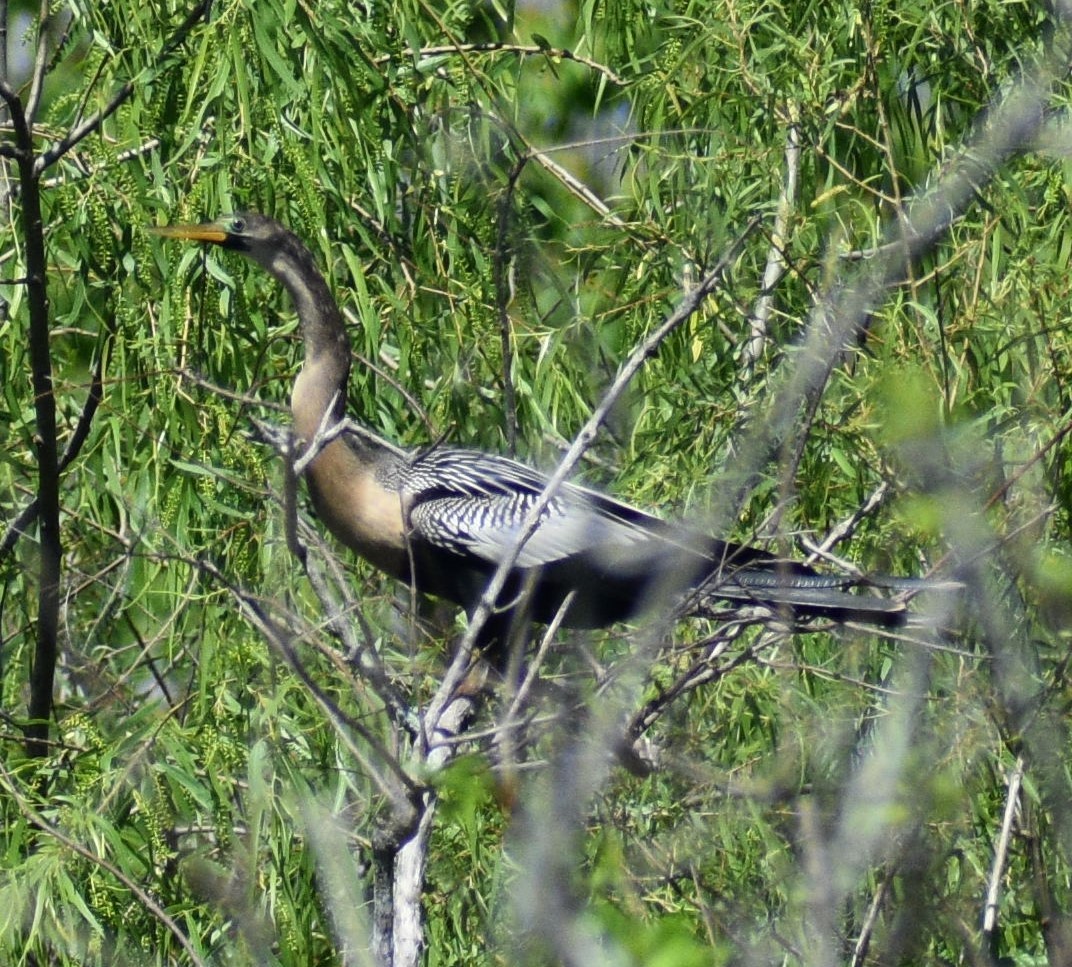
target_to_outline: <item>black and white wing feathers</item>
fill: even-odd
[[[436,448],[416,455],[410,462],[404,488],[412,536],[448,550],[475,555],[495,565],[517,544],[528,517],[549,482],[546,476],[526,466],[503,457],[471,451]],[[598,548],[613,554],[666,539],[660,533],[668,528],[661,520],[590,490],[571,484],[563,484],[541,513],[538,527],[520,549],[516,563],[521,569],[556,565]]]
[[[545,593],[552,603],[571,590],[581,595],[575,610],[591,615],[590,624],[607,623],[608,616],[625,617],[642,608],[650,593],[686,595],[703,611],[711,601],[719,599],[766,605],[794,617],[820,616],[892,625],[904,623],[905,595],[925,588],[928,582],[885,578],[862,579],[823,573],[754,548],[724,541],[674,525],[592,490],[566,482],[542,510],[538,527],[521,546],[514,569],[539,572]],[[481,573],[490,573],[519,541],[529,515],[547,485],[548,477],[511,459],[475,451],[435,448],[407,455],[399,484],[411,540],[418,551],[432,550],[466,568],[479,561]],[[439,576],[439,587],[446,587],[450,579]]]

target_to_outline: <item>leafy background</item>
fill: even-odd
[[[44,747],[26,739],[46,551],[34,526],[5,534],[0,567],[0,700],[3,717],[0,950],[6,963],[373,963],[370,859],[390,810],[369,760],[381,746],[413,782],[437,789],[424,889],[424,963],[1065,963],[1069,962],[1068,655],[1072,609],[1068,174],[1064,67],[1046,79],[1046,116],[870,314],[859,344],[839,358],[812,413],[776,410],[818,306],[866,264],[909,198],[943,177],[995,105],[1049,52],[1066,65],[1064,8],[1024,2],[928,3],[617,2],[344,4],[235,0],[210,4],[71,3],[51,13],[8,4],[7,92],[27,103],[36,48],[44,81],[31,129],[42,215],[58,450],[77,443],[58,481],[62,551],[54,712]],[[301,345],[291,309],[272,281],[236,258],[151,240],[145,227],[237,209],[270,212],[307,240],[349,316],[357,363],[349,409],[375,430],[406,444],[447,438],[553,467],[629,354],[759,215],[725,282],[647,362],[588,454],[580,477],[641,505],[797,554],[846,521],[852,535],[834,550],[867,573],[954,573],[969,585],[950,635],[904,641],[856,632],[794,634],[763,626],[697,622],[568,636],[545,660],[518,747],[503,751],[503,699],[481,706],[454,761],[435,772],[408,741],[284,541],[281,458],[254,433],[254,418],[282,424]],[[31,383],[26,184],[16,182],[18,130],[5,124],[0,506],[13,523],[41,488],[40,410]],[[464,624],[450,609],[425,608],[415,622],[406,591],[316,539],[303,530],[361,648],[373,647],[412,710],[427,708]],[[636,776],[610,756],[612,730],[649,708],[652,720],[632,730],[653,766]],[[759,427],[790,425],[745,488],[736,473]],[[257,614],[286,628],[294,653],[282,651]],[[692,672],[703,676],[671,701],[667,690]],[[770,314],[759,342],[749,336],[760,312]]]

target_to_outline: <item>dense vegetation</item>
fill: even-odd
[[[1064,6],[1019,2],[664,0],[354,4],[284,0],[96,4],[74,0],[48,16],[4,3],[3,104],[0,534],[0,959],[9,964],[241,964],[428,963],[719,964],[1068,963],[1072,956],[1072,785],[1067,717],[1072,616],[1072,349],[1067,81],[1072,45]],[[282,425],[301,347],[290,303],[265,274],[232,256],[152,239],[144,228],[239,209],[273,213],[310,242],[352,324],[356,366],[349,411],[378,433],[410,445],[445,439],[555,466],[633,351],[729,252],[734,254],[712,294],[656,347],[587,448],[578,476],[640,505],[831,567],[957,578],[964,591],[919,605],[933,623],[902,637],[823,627],[793,632],[750,612],[676,624],[662,620],[531,644],[532,681],[489,691],[449,746],[428,749],[414,723],[431,724],[465,620],[448,607],[415,606],[407,592],[324,541],[302,497],[298,515],[306,566],[287,548],[284,460],[262,428]],[[400,950],[381,895],[417,815],[423,817],[423,949]]]

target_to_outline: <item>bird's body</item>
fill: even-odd
[[[502,558],[514,549],[529,515],[548,482],[544,475],[516,461],[476,451],[441,447],[404,451],[363,434],[323,432],[342,419],[350,370],[350,345],[340,312],[308,249],[287,229],[265,216],[243,213],[207,225],[178,225],[155,230],[165,236],[214,243],[240,252],[260,264],[289,290],[302,326],[306,358],[291,395],[295,432],[303,447],[316,446],[307,474],[314,505],[328,529],[343,543],[382,570],[426,593],[452,600],[472,612]],[[657,601],[697,598],[762,603],[793,619],[818,616],[894,627],[905,620],[904,594],[920,586],[911,579],[855,579],[819,573],[801,564],[780,560],[760,550],[726,542],[665,521],[592,490],[565,483],[540,515],[539,525],[521,547],[499,602],[492,635],[501,633],[517,607],[526,619],[547,622],[566,604],[565,625],[595,628],[634,616]]]

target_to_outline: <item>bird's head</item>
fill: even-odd
[[[214,244],[243,254],[265,267],[269,267],[278,251],[293,239],[293,235],[276,221],[266,216],[254,213],[235,213],[223,216],[214,221],[196,224],[177,224],[150,228],[148,232],[162,237]]]
[[[195,224],[176,224],[148,229],[151,233],[161,237],[212,244],[240,253],[257,263],[286,287],[297,310],[306,339],[307,356],[326,351],[335,355],[344,370],[349,367],[349,345],[339,309],[309,250],[298,237],[274,219],[255,213],[234,213],[210,222]]]

